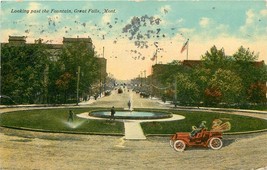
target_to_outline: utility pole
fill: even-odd
[[[142,70],[140,74],[141,85],[142,87],[142,80],[143,74]]]
[[[102,88],[102,62],[100,65],[100,90],[99,88],[100,92],[100,96],[101,98]]]
[[[144,78],[146,78],[146,70],[144,70]]]
[[[177,77],[175,77],[174,84],[174,104],[176,108],[177,102]]]
[[[187,59],[188,61],[188,57],[189,45],[189,40],[188,38],[187,50]]]
[[[153,76],[154,78],[153,69],[153,64],[151,67],[151,74],[150,78],[151,76],[150,81],[150,86],[151,100],[153,96]]]
[[[147,91],[146,80],[146,70],[144,70],[144,82],[146,91]]]
[[[77,77],[77,90],[76,88],[77,92],[77,95],[76,98],[77,96],[76,100],[77,98],[76,105],[80,104],[79,103],[79,89],[80,75],[80,66],[78,66]]]
[[[102,96],[102,70],[103,64],[101,60],[100,61],[100,90],[99,88],[100,92],[99,96],[100,95],[101,98]],[[103,49],[102,56],[104,59],[104,55],[105,49],[103,45]]]
[[[106,90],[106,75],[104,75],[104,88],[103,86],[104,90],[104,94]],[[105,54],[105,49],[103,45],[103,58],[105,58],[104,52]],[[101,66],[101,72],[102,70],[102,64]],[[106,73],[106,72],[105,71],[105,73]]]
[[[2,65],[1,60],[1,56],[0,59],[0,105],[1,105],[2,91],[2,83],[1,85],[2,81],[2,69],[1,71],[2,67],[1,63]]]
[[[103,58],[105,58],[104,55],[104,51],[105,49],[103,45]]]

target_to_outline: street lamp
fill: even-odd
[[[77,90],[76,88],[77,92],[76,101],[76,105],[78,105],[79,101],[79,89],[80,75],[80,66],[78,66],[77,77]]]

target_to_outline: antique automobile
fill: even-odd
[[[222,139],[223,133],[224,131],[228,131],[231,129],[231,125],[229,121],[228,122],[224,122],[220,119],[217,119],[213,120],[211,129],[209,132],[205,126],[206,121],[202,121],[202,122],[198,129],[196,126],[192,126],[192,130],[193,130],[191,133],[187,132],[178,132],[171,136],[170,142],[170,146],[174,148],[177,151],[184,151],[186,147],[200,146],[203,147],[209,147],[215,150],[216,150],[220,149],[223,145]]]
[[[216,131],[208,131],[206,130],[208,129],[204,128],[194,136],[191,136],[191,134],[187,132],[178,132],[172,136],[171,137],[170,142],[170,146],[174,148],[176,151],[180,151],[180,152],[184,151],[186,147],[199,146],[205,147],[209,147],[216,150],[221,148],[223,144],[222,139],[222,132]]]

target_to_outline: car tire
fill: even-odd
[[[174,143],[175,141],[174,140],[170,140],[169,143],[169,145],[173,148],[174,147]]]
[[[174,147],[173,145],[174,150],[179,151],[177,152],[181,152],[185,150],[186,146],[185,142],[181,140],[176,140],[174,143]]]
[[[217,150],[220,149],[223,145],[223,143],[221,139],[219,138],[212,138],[209,142],[209,148],[210,146],[213,150]]]

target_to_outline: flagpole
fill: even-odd
[[[189,40],[188,38],[185,44],[184,44],[180,52],[181,52],[182,54],[185,49],[187,50],[186,59],[187,61],[188,59],[188,50],[189,52],[188,48],[189,44]]]
[[[156,61],[155,62],[157,65],[157,57],[158,59],[157,55],[158,49],[156,49],[155,58]]]
[[[157,60],[158,56],[157,58],[157,52],[156,55],[156,63],[157,65]]]

